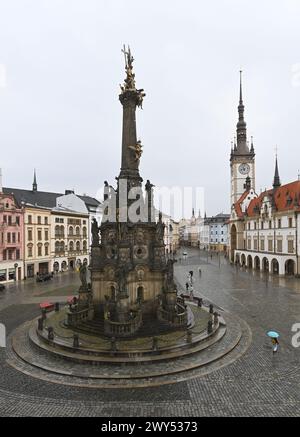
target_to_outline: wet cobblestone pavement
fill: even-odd
[[[8,416],[132,416],[238,416],[262,415],[267,416],[300,416],[300,348],[293,348],[291,344],[292,333],[291,328],[294,323],[300,323],[300,300],[299,279],[266,278],[262,275],[240,270],[230,266],[222,258],[220,263],[217,257],[208,260],[204,253],[201,259],[197,252],[191,252],[187,261],[176,264],[176,277],[180,284],[185,285],[188,270],[194,270],[195,282],[195,295],[204,296],[205,301],[210,302],[244,320],[251,329],[252,341],[246,352],[234,358],[231,363],[224,363],[224,367],[212,369],[207,373],[191,375],[191,379],[155,387],[111,389],[68,386],[38,379],[20,372],[6,363],[6,349],[0,349],[0,416]],[[0,298],[0,322],[5,323],[9,334],[22,323],[35,317],[38,313],[36,302],[46,297],[47,289],[39,290],[34,283],[32,293],[26,283],[26,287],[17,291],[12,287],[6,291],[7,295]],[[270,329],[275,329],[281,333],[279,353],[273,357],[270,342],[265,333]],[[67,286],[69,280],[66,275],[63,279],[55,279],[60,286]],[[198,273],[199,264],[201,269],[201,278]]]

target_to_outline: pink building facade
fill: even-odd
[[[24,218],[23,209],[17,205],[13,195],[3,193],[0,186],[0,283],[12,282],[22,280],[24,277],[23,245],[24,235]]]

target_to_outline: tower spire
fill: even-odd
[[[249,148],[247,142],[247,126],[244,117],[244,113],[245,109],[243,101],[242,79],[242,70],[240,70],[240,92],[238,110],[239,117],[237,125],[237,144],[236,153],[240,155],[246,154],[250,154]]]
[[[36,169],[34,169],[34,177],[32,187],[32,191],[35,192],[37,191],[37,184],[36,173]]]
[[[281,186],[280,175],[279,177],[278,161],[278,157],[276,152],[276,154],[275,171],[273,185],[273,189],[275,190]]]
[[[242,90],[242,70],[240,70],[240,96],[239,103],[242,107],[243,105]]]

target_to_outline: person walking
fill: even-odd
[[[189,284],[190,283],[186,282],[186,291],[188,294],[189,290]]]
[[[198,270],[199,274],[199,277],[201,277],[202,273],[200,266]]]
[[[193,286],[191,286],[190,289],[190,299],[193,300],[194,299],[193,290]]]
[[[273,355],[275,353],[277,353],[279,345],[279,342],[277,338],[272,338],[273,351]]]

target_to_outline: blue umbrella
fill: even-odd
[[[275,331],[270,331],[266,334],[270,337],[273,338],[279,338],[280,334]]]

